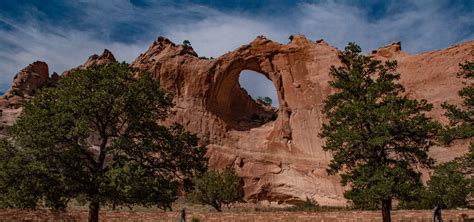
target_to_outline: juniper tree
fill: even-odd
[[[458,207],[467,207],[468,205],[467,197],[472,191],[472,180],[466,178],[462,171],[462,167],[460,163],[456,161],[451,161],[437,166],[433,174],[428,182],[427,193],[426,197],[431,206],[436,205],[441,207],[450,209]]]
[[[232,169],[227,168],[222,172],[210,170],[204,173],[200,176],[193,179],[194,187],[193,191],[191,192],[189,196],[191,200],[200,203],[209,205],[216,209],[218,212],[222,212],[222,206],[227,205],[242,200],[244,195],[242,179],[237,175],[235,173]]]
[[[78,69],[66,77],[61,78],[57,87],[44,89],[25,105],[22,113],[13,128],[11,142],[3,142],[0,151],[10,158],[0,158],[0,180],[1,202],[10,207],[33,207],[42,201],[55,208],[64,208],[70,199],[84,195],[89,203],[89,221],[98,221],[100,204],[157,206],[165,209],[170,207],[176,196],[179,184],[205,169],[205,149],[199,146],[197,137],[176,124],[168,127],[158,123],[169,116],[173,105],[172,95],[163,91],[158,82],[153,80],[149,74],[141,73],[137,78],[126,63],[94,66],[84,70]]]
[[[322,112],[328,119],[328,123],[324,123],[319,136],[325,139],[324,150],[332,153],[333,157],[327,169],[329,174],[340,174],[342,185],[350,185],[350,189],[344,193],[345,198],[350,199],[356,208],[381,208],[383,221],[391,221],[390,212],[393,199],[402,200],[414,195],[414,191],[423,186],[420,178],[420,174],[415,167],[430,167],[433,163],[427,152],[434,142],[439,125],[424,114],[433,108],[426,100],[418,100],[412,99],[405,93],[404,88],[399,82],[400,74],[396,73],[397,63],[393,61],[381,62],[362,55],[360,47],[350,42],[341,55],[342,67],[331,67],[330,74],[333,80],[328,83],[337,91],[326,98]]]

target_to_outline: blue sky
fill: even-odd
[[[350,1],[328,0],[315,1],[265,0],[182,0],[170,1],[132,0],[0,0],[0,91],[8,88],[15,73],[30,63],[39,60],[47,62],[51,71],[61,72],[81,64],[92,54],[101,52],[105,48],[110,49],[119,60],[130,62],[146,49],[159,36],[166,36],[178,44],[185,39],[189,39],[200,56],[216,57],[249,42],[259,35],[264,35],[273,40],[285,43],[290,34],[303,34],[312,39],[324,39],[331,45],[342,48],[350,41],[356,41],[366,52],[394,41],[402,41],[402,50],[413,53],[444,48],[468,40],[474,39],[474,1],[469,0],[461,1],[428,0],[414,1],[403,0],[383,1],[368,1],[358,0]],[[275,89],[250,75],[244,75],[250,77],[241,84],[252,83],[248,91],[254,95],[266,95]]]

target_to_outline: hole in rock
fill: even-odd
[[[237,118],[239,128],[244,129],[254,128],[269,122],[276,120],[279,105],[277,92],[273,83],[264,74],[249,70],[244,70],[240,72],[238,82],[243,98],[239,101],[234,102],[233,107],[247,107],[245,112],[241,112],[241,115]]]

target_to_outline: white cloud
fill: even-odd
[[[342,49],[349,42],[356,42],[366,51],[377,48],[395,41],[402,41],[402,49],[411,52],[420,52],[429,50],[440,49],[459,42],[474,38],[473,30],[465,27],[474,26],[474,16],[457,13],[461,9],[455,8],[445,8],[441,1],[435,2],[417,2],[418,5],[411,7],[407,7],[402,11],[386,14],[383,18],[375,19],[365,16],[366,12],[363,8],[358,8],[342,4],[338,4],[332,1],[323,1],[322,3],[316,4],[305,4],[301,5],[302,16],[300,17],[299,28],[304,33],[313,38],[323,38],[330,43]]]
[[[286,32],[288,32],[286,28],[279,29],[276,27],[254,19],[222,14],[215,14],[215,17],[210,17],[198,22],[190,24],[184,24],[168,27],[165,31],[168,37],[174,41],[179,43],[186,39],[190,41],[198,54],[210,57],[217,57],[229,51],[231,51],[241,46],[250,42],[260,35],[264,35],[269,38],[276,41],[287,38]]]
[[[0,17],[0,22],[5,22],[15,28],[7,31],[0,28],[0,83],[9,84],[14,74],[29,63],[38,60],[46,61],[50,66],[51,71],[61,72],[83,63],[91,54],[100,53],[105,48],[110,49],[118,59],[130,62],[148,47],[157,36],[163,35],[180,44],[184,39],[189,39],[199,55],[217,57],[253,40],[257,35],[265,35],[269,38],[281,42],[286,42],[289,35],[301,33],[312,39],[324,39],[334,46],[342,48],[350,41],[358,42],[366,52],[396,40],[402,42],[402,49],[412,52],[417,52],[443,48],[455,43],[474,38],[472,30],[474,19],[472,15],[462,14],[457,7],[444,8],[442,2],[422,2],[416,7],[408,7],[401,11],[390,11],[378,20],[367,17],[367,9],[363,7],[356,7],[332,1],[324,1],[312,4],[301,4],[282,14],[250,14],[240,11],[223,11],[199,5],[191,4],[181,7],[172,3],[167,4],[150,2],[146,7],[136,7],[127,0],[105,1],[80,0],[66,2],[82,13],[81,19],[83,27],[75,29],[69,27],[53,26],[35,19],[35,13],[33,9],[27,23],[20,23]],[[130,23],[142,24],[144,30],[135,43],[114,42],[112,34],[114,28]]]
[[[35,61],[39,60],[48,63],[51,72],[55,71],[60,73],[84,63],[89,56],[93,54],[101,54],[103,49],[107,48],[112,51],[118,60],[131,61],[146,49],[146,44],[137,45],[135,44],[127,44],[101,41],[93,38],[87,33],[74,30],[55,30],[55,33],[50,33],[44,32],[38,29],[42,25],[28,25],[24,27],[12,23],[8,23],[14,27],[13,31],[0,30],[0,39],[1,43],[16,46],[0,51],[0,64],[2,68],[0,82],[11,81],[13,75],[22,68]]]

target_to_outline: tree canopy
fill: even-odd
[[[158,83],[148,73],[140,73],[137,77],[127,63],[115,63],[75,70],[66,77],[61,78],[57,87],[42,89],[31,101],[25,104],[23,112],[12,129],[12,140],[1,142],[0,187],[2,205],[9,207],[33,207],[42,202],[52,208],[64,208],[70,199],[83,194],[89,202],[89,221],[98,221],[98,212],[101,204],[157,206],[168,210],[176,197],[178,186],[206,169],[205,149],[198,145],[198,138],[178,125],[165,126],[159,123],[172,114],[172,95],[163,91]]]
[[[396,73],[397,61],[387,61],[383,63],[361,54],[360,47],[350,42],[341,55],[342,67],[331,67],[330,75],[333,79],[329,84],[337,91],[325,100],[323,111],[329,121],[323,125],[320,136],[326,140],[323,149],[332,153],[333,157],[328,167],[328,174],[340,173],[342,185],[350,185],[351,189],[343,194],[358,208],[382,208],[383,221],[390,221],[390,211],[392,199],[400,200],[412,197],[414,190],[423,186],[420,177],[420,173],[413,167],[430,167],[434,162],[426,153],[433,144],[437,134],[439,124],[424,114],[432,109],[432,105],[425,100],[410,99],[404,91],[404,87],[398,82],[400,74]]]

